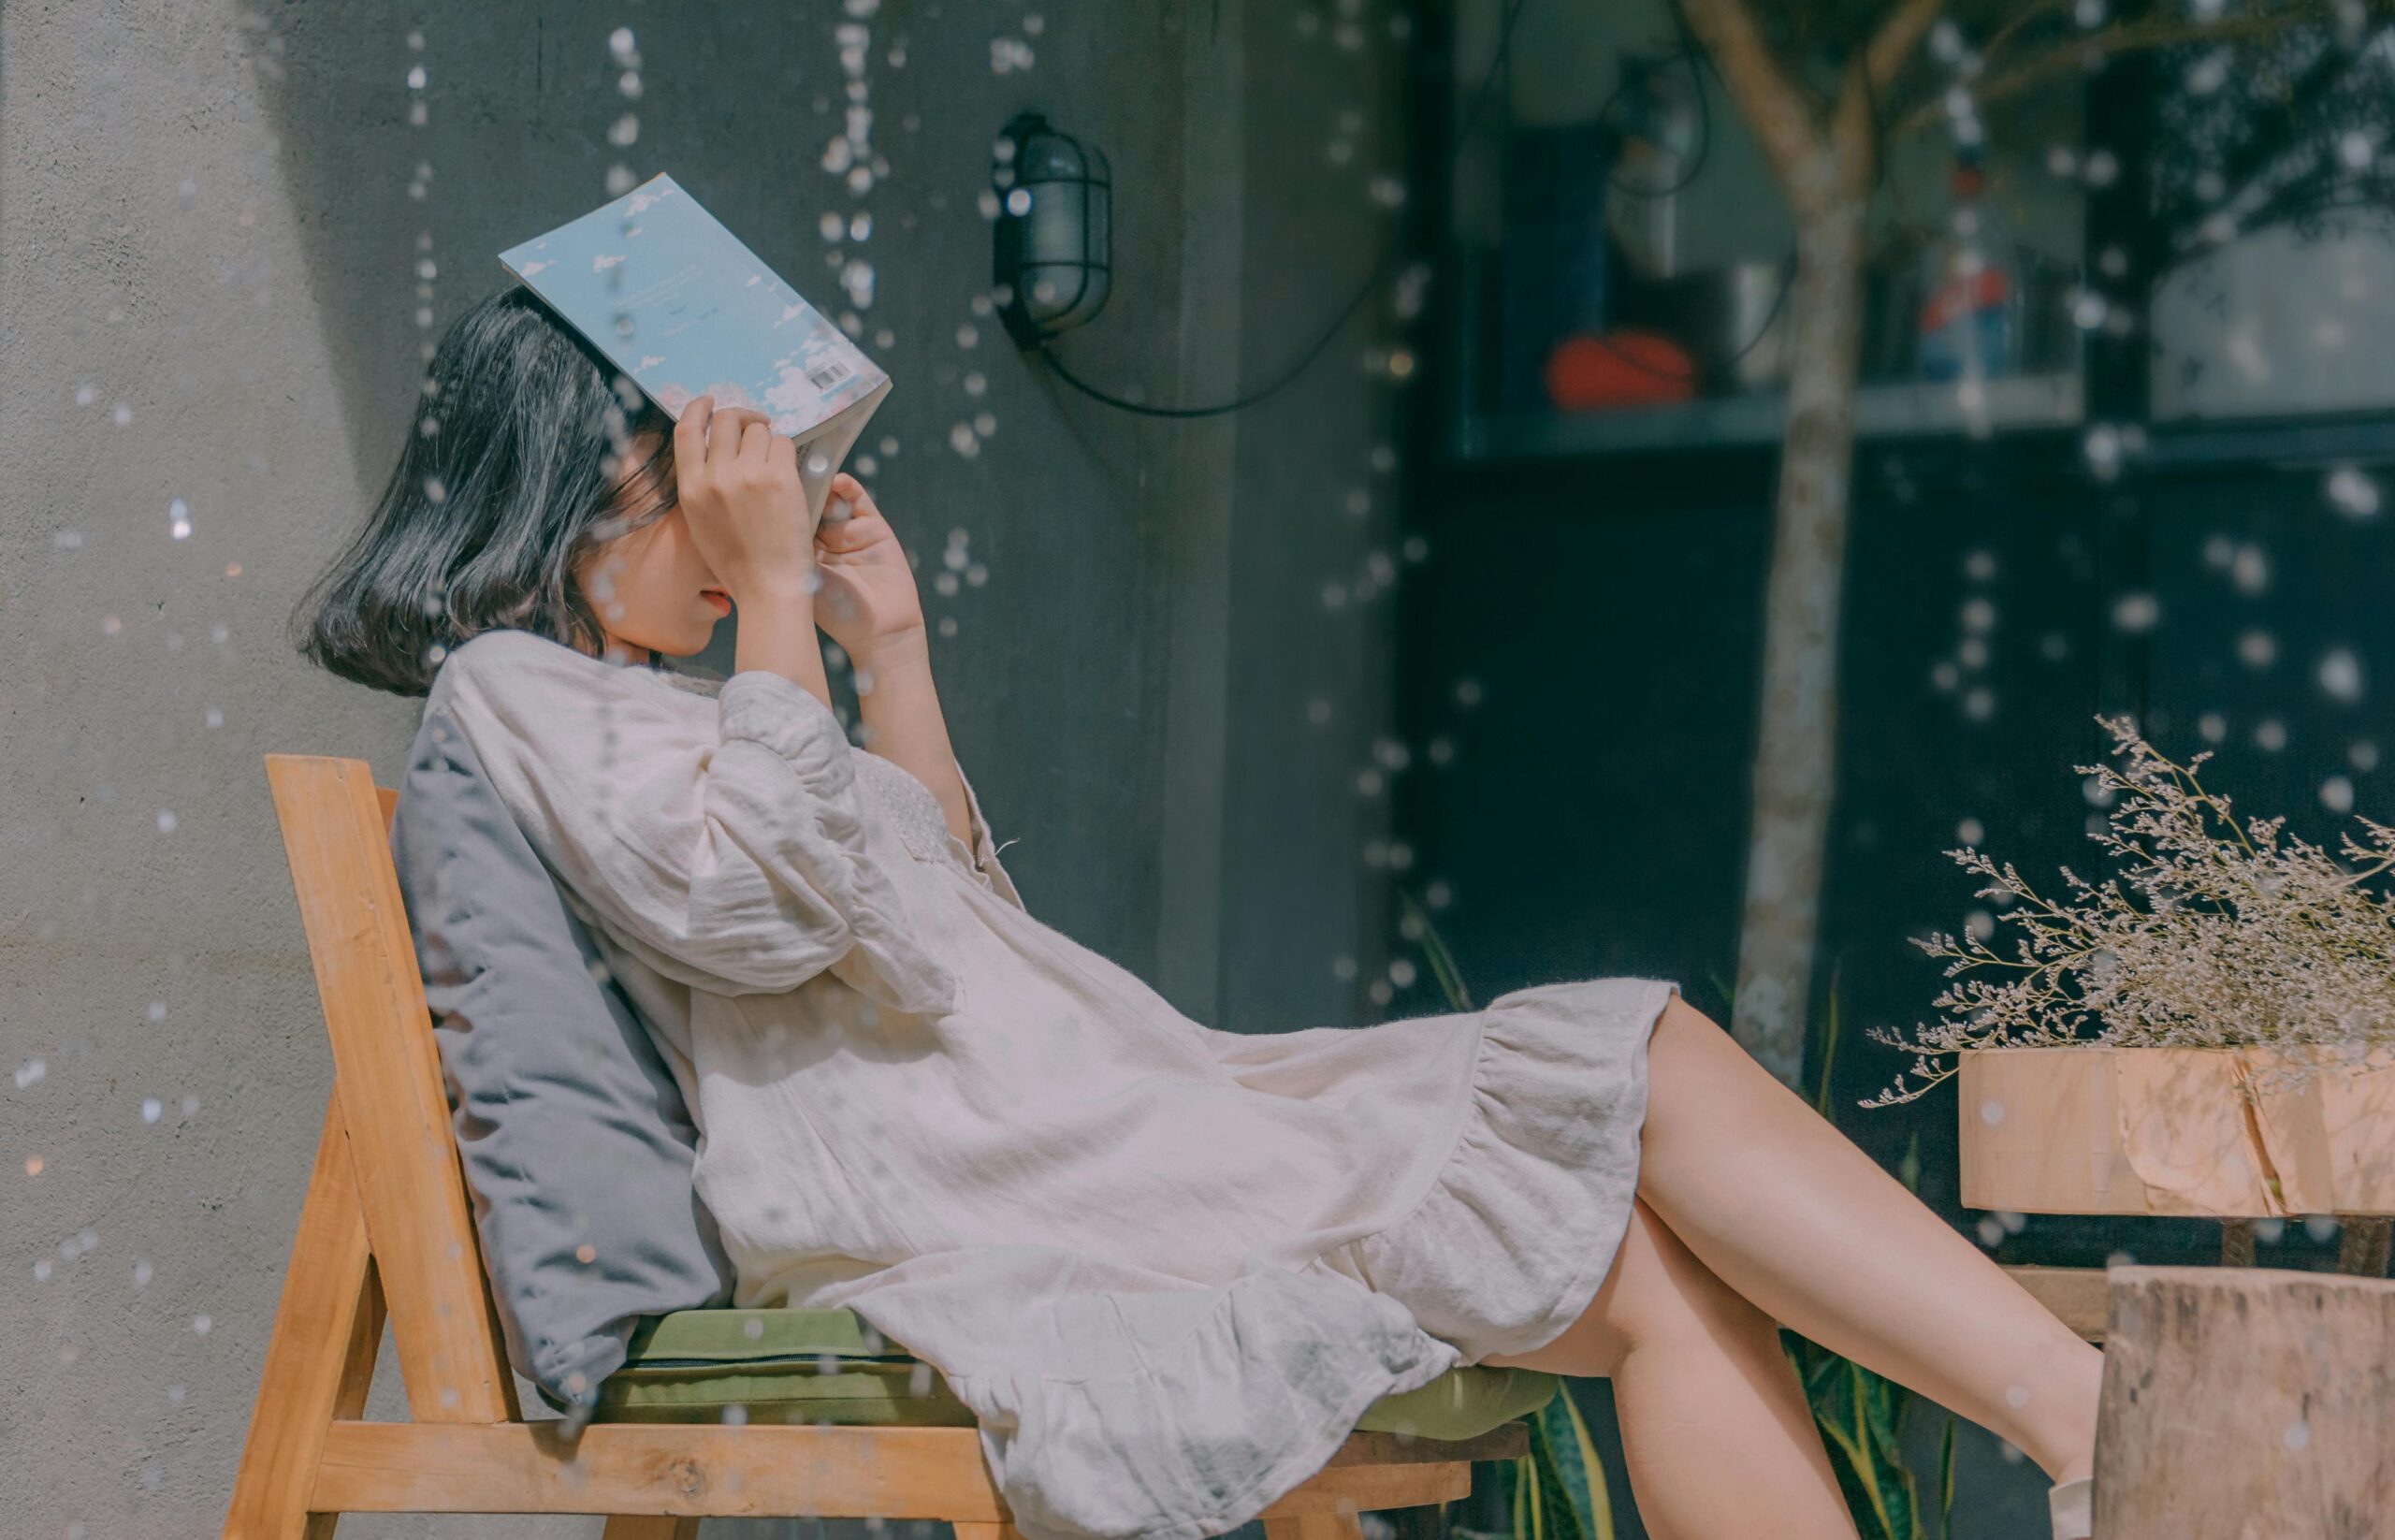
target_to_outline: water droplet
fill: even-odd
[[[2365,687],[2360,663],[2350,650],[2342,647],[2332,649],[2323,656],[2318,666],[2318,677],[2322,689],[2333,698],[2348,704],[2359,701],[2364,693]]]
[[[2139,633],[2152,629],[2158,621],[2160,613],[2158,600],[2149,592],[2137,592],[2123,595],[2115,601],[2112,612],[2112,622],[2116,629],[2130,633]]]
[[[2375,482],[2357,469],[2346,467],[2333,472],[2328,479],[2327,494],[2332,504],[2347,516],[2359,520],[2374,516],[2380,508],[2380,494]]]

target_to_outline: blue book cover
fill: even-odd
[[[675,182],[662,173],[595,211],[501,253],[502,263],[676,420],[698,395],[767,414],[776,431],[796,440],[811,519],[820,519],[831,479],[891,385],[886,373]]]

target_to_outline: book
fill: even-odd
[[[594,211],[500,254],[508,269],[598,349],[676,422],[697,396],[767,414],[774,431],[795,441],[811,530],[822,517],[831,480],[892,386],[887,374],[666,174],[660,174]]]

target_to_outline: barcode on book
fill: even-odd
[[[818,389],[828,389],[849,378],[853,371],[844,361],[833,359],[806,371],[806,377]]]

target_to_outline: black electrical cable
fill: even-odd
[[[1701,65],[1709,61],[1686,17],[1680,0],[1665,0],[1679,40],[1677,57],[1687,66],[1699,114],[1698,144],[1689,167],[1677,181],[1662,188],[1643,187],[1620,180],[1618,173],[1609,174],[1608,184],[1613,191],[1633,196],[1654,198],[1673,196],[1691,187],[1707,162],[1713,142],[1713,121],[1711,106]],[[1595,115],[1600,123],[1607,119],[1627,80],[1618,80]]]
[[[1151,406],[1116,397],[1079,379],[1057,357],[1044,337],[1036,344],[1040,356],[1060,379],[1078,391],[1107,405],[1141,415],[1181,419],[1207,417],[1239,411],[1284,388],[1314,363],[1406,254],[1401,236],[1313,345],[1272,384],[1227,402],[1204,408],[1167,408]],[[1445,156],[1451,162],[1468,139],[1502,70],[1509,64],[1515,24],[1529,0],[1509,0],[1494,59],[1459,125]]]
[[[1679,0],[1666,0],[1688,65],[1700,109],[1700,144],[1687,172],[1677,182],[1662,189],[1645,189],[1610,180],[1614,191],[1643,196],[1659,197],[1675,194],[1691,185],[1708,157],[1712,142],[1712,112],[1699,61],[1706,58]],[[1752,336],[1722,360],[1720,368],[1735,365],[1754,350],[1766,338],[1789,297],[1799,259],[1793,248],[1781,264],[1782,275],[1775,299]],[[1601,334],[1590,334],[1590,339],[1618,361],[1650,376],[1684,383],[1696,380],[1701,370],[1667,370],[1626,353]],[[1622,87],[1618,82],[1600,111],[1600,119],[1609,112]],[[1869,103],[1876,137],[1880,126],[1875,97]],[[1865,91],[1871,90],[1867,69],[1863,80]],[[1885,172],[1883,158],[1878,173],[1883,180]]]

